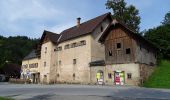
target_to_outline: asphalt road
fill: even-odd
[[[136,87],[124,86],[103,86],[75,85],[65,85],[61,84],[55,85],[45,85],[37,84],[39,85],[31,84],[14,84],[4,83],[0,83],[0,96],[10,97],[15,99],[18,100],[170,100],[170,90],[166,89],[152,89]]]

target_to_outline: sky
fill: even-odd
[[[106,9],[105,4],[107,0],[0,0],[0,35],[7,37],[10,36],[27,36],[31,38],[40,38],[44,30],[46,30],[54,32],[59,34],[61,32],[66,29],[76,25],[76,18],[81,17],[81,22],[83,22],[108,12],[113,12],[110,10]],[[139,10],[139,14],[141,18],[140,29],[140,31],[151,28],[155,27],[161,24],[161,22],[168,11],[170,11],[170,0],[126,0],[124,1],[128,4],[126,5],[133,5]]]

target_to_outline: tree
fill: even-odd
[[[126,6],[126,2],[123,0],[107,0],[106,4],[105,4],[107,9],[112,9],[112,10],[114,14],[113,13],[113,18],[114,18],[120,21],[126,25],[132,30],[138,33],[139,32],[139,28],[140,20],[141,19],[139,15],[139,11],[134,7],[136,6],[130,5],[131,6]]]
[[[161,23],[165,25],[166,24],[170,24],[170,10],[165,16],[163,22]]]
[[[151,42],[157,46],[162,51],[159,51],[159,58],[163,58],[170,59],[170,23],[169,25],[170,19],[170,12],[168,12],[165,16],[162,25],[159,26],[155,28],[147,30],[144,34],[144,37]]]

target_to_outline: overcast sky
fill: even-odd
[[[83,22],[100,15],[109,12],[111,10],[107,10],[105,6],[106,0],[0,0],[0,35],[8,37],[9,36],[15,36],[19,35],[26,36],[33,38],[39,38],[42,34],[44,30],[47,30],[59,33],[65,29],[66,29],[75,25],[76,25],[76,18],[78,17],[82,17],[81,21]],[[169,11],[170,11],[170,0],[125,0],[129,6],[130,4],[134,5],[138,9],[141,17],[140,31],[158,26],[163,19],[165,14]]]

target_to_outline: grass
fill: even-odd
[[[0,100],[14,100],[14,99],[2,97],[0,97]]]
[[[143,86],[145,87],[156,88],[170,88],[170,61],[166,60],[162,60],[151,76],[150,76],[148,80],[144,82]]]

